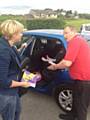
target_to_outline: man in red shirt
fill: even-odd
[[[69,120],[75,120],[77,117],[77,120],[87,120],[87,110],[89,105],[90,99],[90,48],[88,44],[85,39],[78,35],[76,30],[75,27],[71,26],[67,26],[64,30],[64,36],[66,39],[68,43],[67,47],[67,51],[65,56],[64,59],[57,64],[50,65],[48,68],[48,69],[53,70],[61,69],[65,68],[69,68],[69,72],[71,77],[74,81],[73,92],[73,105],[71,113],[73,117],[69,116],[64,117],[60,116],[62,119]]]

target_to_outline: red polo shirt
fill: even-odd
[[[67,60],[73,61],[72,62],[72,64],[70,68],[69,69],[70,76],[74,79],[83,80],[90,80],[90,49],[89,45],[85,39],[80,36],[76,35],[73,39],[72,37],[72,40],[70,40],[67,47],[67,51],[64,59]]]

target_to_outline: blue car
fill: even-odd
[[[66,51],[66,42],[63,35],[63,30],[59,30],[53,29],[55,30],[49,29],[44,29],[46,30],[40,29],[42,30],[33,30],[25,31],[23,34],[23,38],[22,38],[24,42],[27,42],[28,46],[21,51],[21,53],[22,61],[26,59],[26,63],[25,61],[24,66],[28,71],[33,72],[38,72],[42,75],[42,79],[41,80],[37,82],[36,88],[30,87],[30,91],[31,90],[47,94],[52,95],[55,97],[56,102],[60,107],[63,110],[67,112],[71,111],[72,107],[72,81],[68,73],[68,70],[66,69],[54,71],[48,70],[47,67],[49,64],[41,59],[42,57],[46,57],[48,55],[51,59],[56,60],[53,62],[57,63],[62,60],[65,55]],[[27,58],[29,58],[29,60],[28,62]]]

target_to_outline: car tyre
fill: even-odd
[[[55,99],[60,108],[65,112],[70,112],[72,108],[72,89],[70,85],[61,85],[63,86],[59,86],[59,87],[55,89],[55,93],[54,96],[55,94]]]

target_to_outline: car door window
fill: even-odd
[[[33,36],[27,36],[29,37],[25,36],[23,37],[23,41],[27,42],[27,48],[23,51],[22,55],[23,53],[23,56],[30,57],[32,53],[33,48],[36,38]]]
[[[33,72],[36,71],[41,71],[49,65],[48,63],[42,61],[41,59],[42,57],[46,57],[46,55],[47,55],[52,58],[56,59],[56,63],[60,61],[64,56],[66,51],[64,46],[61,40],[55,38],[51,38],[39,36],[29,36],[27,40],[29,40],[29,39],[33,41],[28,45],[28,46],[26,50],[25,50],[23,55],[30,58],[29,69],[29,70]]]
[[[63,41],[58,40],[60,39],[51,38],[49,39],[48,40],[46,48],[47,54],[47,55],[52,58],[55,58],[57,63],[58,61],[59,63],[60,59],[61,61],[64,56],[66,52],[65,48],[62,42]]]
[[[52,58],[55,58],[56,59],[56,63],[60,61],[64,56],[66,51],[64,46],[62,42],[63,41],[58,40],[60,39],[53,38],[49,38],[45,37],[35,36],[36,38],[36,40],[33,47],[32,54],[30,60],[31,58],[31,64],[34,66],[32,67],[37,69],[35,70],[41,70],[47,66],[48,66],[48,63],[43,62],[41,59],[42,57],[46,57],[46,55],[47,55]]]
[[[37,36],[35,36],[36,40],[35,39],[34,46],[32,48],[32,53],[30,58],[31,60],[31,65],[29,66],[33,66],[29,69],[31,69],[32,67],[33,71],[41,71],[43,68],[43,60],[42,62],[41,58],[45,53],[46,52],[45,48],[47,44],[47,39],[46,38],[42,38]]]

